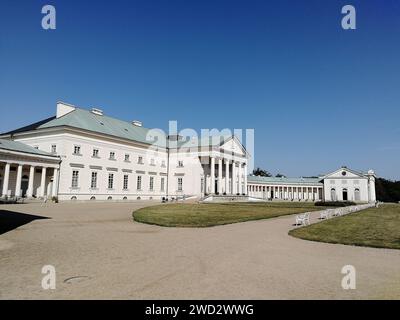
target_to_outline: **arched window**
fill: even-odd
[[[94,200],[96,200],[95,196],[93,196],[89,199],[93,201]]]
[[[127,200],[128,199],[125,195],[125,197],[123,197],[123,200]]]
[[[71,199],[72,200],[74,201],[78,199],[77,198],[76,196],[72,196]]]
[[[336,195],[336,191],[335,188],[332,188],[331,191],[331,201],[336,201],[337,199]]]
[[[106,199],[108,200],[112,200],[112,197],[110,196]]]
[[[354,195],[355,201],[359,201],[361,200],[360,193],[360,189],[356,188],[355,191]]]

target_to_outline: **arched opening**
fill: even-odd
[[[76,201],[77,199],[77,197],[76,196],[72,196],[71,199],[72,201]]]
[[[141,200],[141,197],[137,197],[137,200]]]
[[[343,189],[343,193],[342,191],[343,195],[342,199],[343,197],[343,201],[347,201],[348,199],[348,193],[347,189]]]
[[[97,197],[93,196],[89,199],[92,201],[96,200],[96,198]]]
[[[108,200],[112,200],[112,197],[110,196],[106,199]]]
[[[336,191],[335,188],[332,188],[331,191],[331,201],[336,201],[337,199],[336,195]]]
[[[356,188],[355,191],[354,196],[355,194],[355,201],[359,201],[361,200],[360,193],[360,189]]]
[[[125,195],[125,197],[123,197],[123,200],[127,200],[128,199]]]

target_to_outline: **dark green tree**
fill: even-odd
[[[257,168],[253,170],[253,175],[255,176],[268,177],[272,177],[272,175],[266,170],[260,169],[262,168],[257,167]]]

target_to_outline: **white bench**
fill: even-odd
[[[309,212],[296,216],[296,225],[309,225],[310,223],[310,213]]]
[[[320,214],[320,219],[329,219],[331,215],[331,214],[330,210],[323,210],[325,211],[321,211]]]

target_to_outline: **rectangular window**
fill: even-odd
[[[123,185],[123,189],[126,190],[128,190],[128,181],[129,177],[128,175],[124,175]]]
[[[57,151],[57,147],[54,143],[51,147],[51,153],[56,153]]]
[[[142,156],[138,156],[138,164],[143,164],[143,157]]]
[[[91,177],[91,188],[93,189],[97,188],[97,172],[92,172]]]
[[[81,148],[80,146],[74,146],[74,150],[73,154],[76,155],[80,155],[81,153],[80,154]]]
[[[110,152],[109,159],[111,160],[115,160],[115,152]]]
[[[72,178],[71,187],[74,188],[78,188],[79,178],[79,171],[75,170],[72,173]]]
[[[109,173],[108,180],[108,189],[113,189],[114,175],[115,174]]]
[[[178,178],[178,191],[182,191],[183,189],[183,178],[179,177],[181,178]]]
[[[164,191],[165,189],[165,178],[162,177],[161,180],[161,191]]]
[[[129,154],[125,154],[125,158],[124,158],[126,162],[129,162],[130,160],[130,155]]]
[[[178,162],[178,167],[183,167],[184,165],[183,166],[183,161],[181,160],[179,161]]]
[[[97,149],[93,149],[93,152],[92,157],[97,158],[99,157],[99,150]]]
[[[150,177],[149,184],[149,190],[152,191],[154,190],[154,177]]]
[[[137,190],[141,190],[142,184],[142,176],[138,176],[137,179]]]

